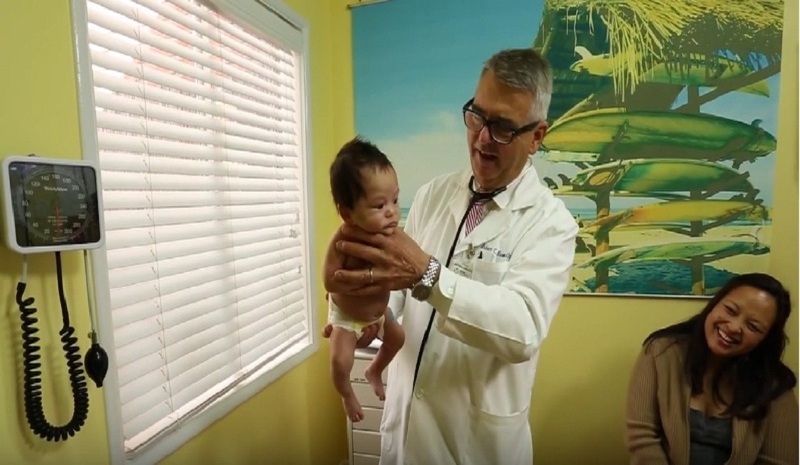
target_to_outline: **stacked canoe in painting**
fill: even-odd
[[[554,90],[549,119],[551,123],[543,144],[543,157],[558,173],[543,178],[556,195],[566,199],[582,198],[592,202],[595,214],[584,218],[575,215],[580,227],[571,291],[577,292],[691,295],[708,295],[732,275],[757,269],[768,252],[771,207],[765,204],[750,167],[776,150],[776,138],[762,127],[752,103],[740,105],[738,118],[732,118],[731,102],[770,101],[769,78],[780,72],[783,4],[765,0],[727,2],[711,0],[658,3],[641,1],[548,0],[534,48],[541,49],[554,68]]]

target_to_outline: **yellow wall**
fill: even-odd
[[[8,155],[35,152],[41,155],[68,158],[80,158],[80,142],[77,112],[77,103],[68,1],[37,0],[28,2],[0,2],[0,152],[0,159]],[[13,291],[21,272],[21,259],[3,245],[0,249],[0,387],[0,464],[30,463],[48,464],[67,463],[104,463],[107,455],[102,391],[90,388],[90,412],[88,421],[77,438],[64,443],[48,443],[34,436],[27,427],[22,403],[20,321]],[[72,405],[64,360],[57,337],[48,337],[42,343],[44,360],[55,365],[45,365],[45,413],[51,423],[64,424],[72,415]],[[39,310],[39,326],[43,333],[56,335],[62,324],[56,289],[53,254],[33,257],[29,262],[29,295],[34,296]],[[85,284],[83,280],[82,259],[80,253],[64,253],[65,290],[71,309],[71,323],[76,327],[83,353],[87,348],[88,318]]]
[[[686,300],[633,299],[585,297],[566,297],[543,349],[533,399],[532,423],[537,464],[625,463],[622,441],[622,409],[629,370],[643,337],[654,329],[697,312],[699,302]],[[0,156],[32,152],[44,155],[80,158],[80,146],[68,0],[0,1]],[[161,463],[165,465],[192,463],[250,464],[254,463],[337,464],[346,457],[346,436],[340,403],[328,380],[327,347],[323,342],[320,352],[215,424]],[[285,0],[311,27],[311,85],[315,245],[322,251],[337,219],[327,194],[327,168],[337,147],[354,134],[350,18],[346,0]],[[91,387],[90,420],[76,437],[64,443],[45,443],[28,433],[21,400],[19,321],[12,294],[22,262],[4,246],[0,246],[0,445],[0,465],[23,463],[52,464],[105,464],[108,460],[102,392]],[[781,248],[771,255],[771,272],[784,281],[798,299],[798,152],[796,132],[798,125],[798,43],[797,2],[789,0],[786,13],[776,188],[775,217],[772,242]],[[29,284],[40,308],[43,332],[54,333],[61,327],[50,256],[31,259]],[[65,254],[66,292],[74,309],[73,323],[81,335],[88,331],[82,266],[74,254]],[[52,422],[65,421],[71,412],[54,408],[55,399],[65,400],[69,391],[47,381],[46,411]],[[48,371],[63,381],[65,375],[59,347],[46,339],[44,352],[57,363]],[[796,313],[790,321],[792,344],[787,352],[788,364],[797,372],[798,363]],[[326,317],[320,305],[319,322]]]
[[[0,157],[29,153],[68,158],[80,158],[80,141],[69,0],[2,1],[0,7]],[[163,461],[167,464],[201,463],[250,464],[257,463],[338,464],[347,457],[345,419],[339,399],[329,382],[326,343],[318,353]],[[313,219],[316,246],[322,251],[337,221],[327,193],[327,168],[336,150],[353,132],[353,108],[350,48],[350,15],[344,3],[313,0],[288,0],[284,1],[308,21],[311,32],[311,101],[312,141],[316,212]],[[0,244],[0,440],[0,465],[25,463],[94,465],[109,463],[102,390],[90,387],[90,419],[77,436],[66,442],[48,443],[32,435],[25,421],[20,373],[21,361],[19,318],[12,293],[20,274],[21,262],[18,256]],[[37,296],[42,333],[55,334],[61,326],[51,253],[30,260],[29,295]],[[66,423],[72,410],[54,406],[71,404],[59,342],[48,336],[43,343],[45,359],[53,359],[56,366],[46,368],[45,412],[52,423]],[[89,331],[84,275],[80,254],[64,253],[66,293],[72,309],[72,322],[80,336]],[[81,336],[82,354],[86,349],[86,339]],[[318,320],[325,321],[325,311],[320,310]],[[321,256],[318,252],[316,269],[320,269]]]

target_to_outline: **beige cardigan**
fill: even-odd
[[[630,464],[635,465],[653,465],[657,464],[688,465],[690,445],[688,424],[690,391],[690,383],[684,369],[685,342],[670,344],[671,338],[656,339],[649,347],[643,347],[633,369],[627,396],[625,441],[630,454]],[[761,421],[747,421],[734,418],[732,425],[733,434],[732,453],[726,465],[751,465],[755,464],[798,465],[798,404],[793,390],[789,390],[772,402],[767,416]]]

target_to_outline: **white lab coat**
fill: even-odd
[[[388,368],[387,393],[381,425],[382,445],[380,465],[523,465],[532,464],[532,441],[528,417],[538,353],[565,290],[574,253],[577,224],[562,202],[541,184],[531,165],[509,189],[495,197],[496,205],[470,234],[458,242],[450,268],[444,269],[428,303],[416,301],[407,291],[394,292],[389,306],[401,317],[406,336],[405,345]],[[426,251],[445,263],[454,237],[471,195],[467,185],[471,172],[465,171],[436,178],[417,192],[404,230]],[[412,382],[422,339],[434,305],[437,312],[425,347],[415,388]]]

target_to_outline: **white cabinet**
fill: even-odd
[[[352,387],[362,407],[364,414],[364,419],[356,424],[347,419],[348,436],[350,445],[350,465],[378,465],[381,448],[380,433],[380,424],[383,411],[383,402],[378,399],[364,376],[364,372],[372,360],[377,350],[372,347],[368,348],[356,350],[354,363],[350,378]],[[386,370],[384,370],[383,377],[384,387],[386,383]]]

